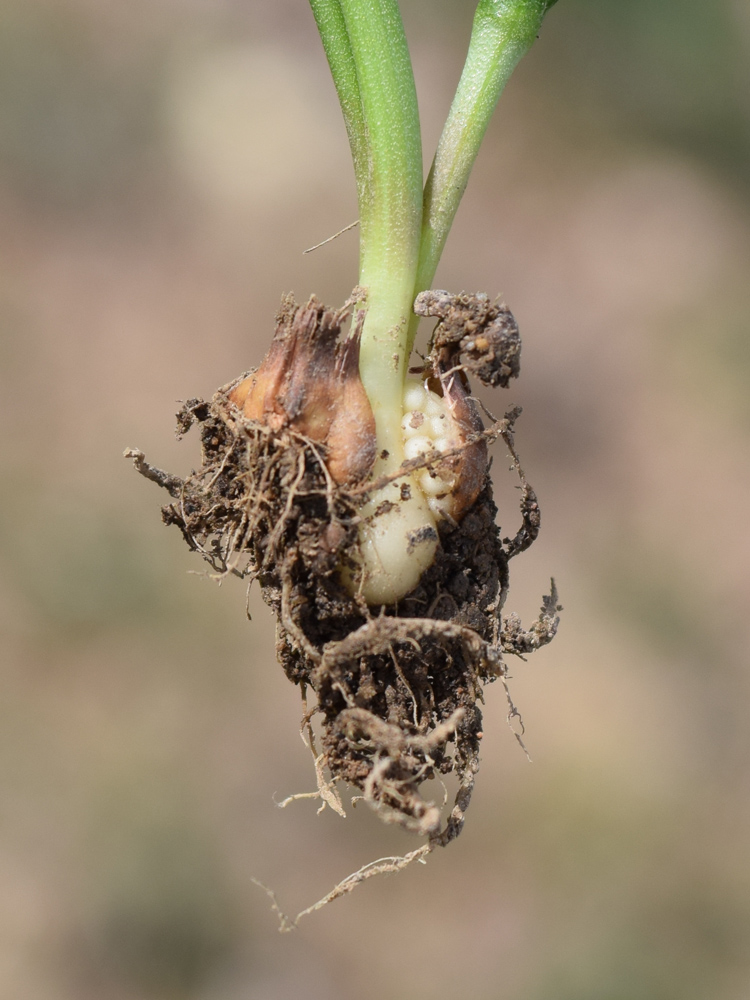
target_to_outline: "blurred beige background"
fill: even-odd
[[[3,448],[0,499],[0,996],[46,1000],[319,1000],[412,1000],[455,995],[478,1000],[742,1000],[750,997],[750,463],[750,8],[740,0],[561,0],[504,96],[477,165],[438,276],[438,286],[504,294],[525,337],[522,378],[494,407],[520,402],[519,449],[543,508],[541,540],[515,566],[509,607],[531,621],[554,573],[566,608],[558,640],[526,663],[512,663],[512,691],[526,721],[530,765],[506,725],[503,690],[488,688],[483,766],[463,837],[395,878],[372,881],[282,937],[253,876],[275,887],[284,908],[296,913],[365,861],[418,846],[361,809],[345,821],[304,801],[279,811],[273,799],[314,787],[311,761],[298,736],[299,696],[274,664],[272,618],[254,593],[247,622],[243,583],[211,584],[176,532],[159,524],[160,495],[120,455],[135,445],[161,466],[185,473],[198,460],[197,438],[173,441],[176,401],[212,391],[262,358],[282,291],[339,304],[356,281],[356,232],[304,257],[301,252],[357,218],[354,187],[336,99],[306,0],[5,0],[0,11],[0,400]],[[465,0],[404,0],[429,160],[463,60],[473,4]],[[515,530],[517,493],[501,448],[494,459],[502,524]]]

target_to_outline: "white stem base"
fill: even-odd
[[[361,510],[363,520],[359,534],[359,554],[354,556],[360,567],[359,580],[350,571],[345,574],[345,583],[352,592],[360,593],[369,605],[386,605],[395,603],[416,587],[423,573],[433,563],[438,545],[437,523],[444,517],[453,517],[456,476],[447,468],[437,472],[425,468],[411,476],[398,479],[377,492]],[[429,389],[425,381],[408,378],[403,389],[400,423],[396,423],[390,411],[388,422],[376,403],[374,409],[381,429],[379,445],[387,444],[376,467],[376,474],[395,472],[404,459],[413,459],[432,451],[445,452],[460,446],[464,436],[463,430],[453,417],[445,399]]]
[[[378,492],[362,509],[363,524],[360,529],[359,538],[363,574],[361,582],[356,588],[369,605],[391,605],[417,587],[423,572],[433,563],[437,549],[438,537],[435,519],[422,492],[411,477],[390,484]],[[411,495],[409,499],[402,499],[402,487],[406,487]]]

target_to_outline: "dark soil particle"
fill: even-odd
[[[341,568],[358,545],[359,512],[368,486],[338,486],[328,473],[325,447],[290,429],[274,430],[244,416],[228,397],[238,380],[219,390],[210,403],[191,398],[178,413],[178,436],[198,425],[202,450],[201,468],[183,480],[150,466],[140,451],[128,451],[138,470],[168,491],[172,500],[161,510],[164,522],[178,526],[191,549],[197,550],[218,574],[232,573],[258,581],[264,598],[278,616],[277,654],[290,681],[315,693],[317,702],[309,717],[320,715],[318,785],[325,802],[338,802],[337,781],[352,787],[388,821],[397,822],[439,844],[446,844],[460,833],[479,764],[482,686],[506,675],[503,654],[527,654],[552,639],[557,627],[557,597],[553,583],[538,620],[526,631],[515,615],[502,615],[509,584],[508,561],[534,541],[539,529],[538,504],[519,464],[512,441],[516,409],[483,433],[489,439],[501,437],[510,451],[520,480],[522,525],[514,537],[503,539],[497,526],[490,479],[459,524],[441,521],[439,553],[415,590],[393,607],[369,608],[342,585]],[[452,344],[476,346],[476,316],[481,329],[509,333],[508,318],[482,296],[473,313],[464,296],[458,304],[475,326],[461,335],[455,308],[450,314]],[[422,782],[449,772],[458,775],[459,789],[447,820],[441,822],[441,809],[420,793]],[[513,335],[500,366],[517,368],[518,350]]]
[[[419,316],[439,318],[432,337],[432,350],[437,356],[460,362],[463,370],[476,377],[486,385],[506,387],[510,379],[519,376],[521,340],[514,316],[505,304],[491,303],[488,296],[482,293],[474,294],[461,293],[456,295],[440,290],[429,290],[418,294],[415,304],[415,311]]]

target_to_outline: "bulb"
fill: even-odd
[[[344,312],[327,311],[314,297],[302,308],[288,298],[282,306],[271,347],[258,370],[237,383],[228,392],[229,400],[250,420],[259,421],[274,431],[292,430],[322,445],[330,475],[340,487],[398,470],[404,462],[427,456],[429,464],[400,476],[371,494],[360,510],[359,551],[350,554],[349,566],[342,568],[342,579],[351,592],[361,594],[370,605],[391,605],[413,590],[434,560],[439,543],[438,524],[443,519],[458,523],[483,488],[487,465],[485,439],[469,440],[483,430],[481,420],[461,374],[446,374],[442,362],[428,379],[407,379],[403,389],[401,414],[396,417],[389,411],[383,420],[384,400],[373,401],[379,421],[392,428],[387,447],[376,438],[376,417],[359,375],[361,316],[347,339],[339,339]]]
[[[403,391],[401,428],[404,460],[410,460],[434,454],[436,460],[408,476],[401,477],[375,493],[362,509],[363,523],[360,531],[359,590],[370,605],[395,603],[416,587],[422,574],[434,562],[439,540],[437,526],[442,519],[457,522],[476,499],[484,483],[487,465],[486,443],[483,438],[469,443],[469,436],[482,430],[481,420],[459,375],[442,376],[425,380],[407,379]],[[343,577],[351,590],[356,584],[348,569]]]
[[[287,427],[325,446],[329,471],[335,483],[342,485],[363,479],[374,466],[376,444],[374,415],[359,375],[360,326],[356,325],[349,337],[339,342],[343,312],[328,311],[313,297],[306,306],[300,307],[286,299],[277,318],[277,327],[270,348],[259,369],[232,388],[228,397],[247,419],[259,421],[277,432]]]

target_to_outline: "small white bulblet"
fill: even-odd
[[[413,459],[432,451],[445,452],[459,445],[458,438],[454,439],[454,428],[443,398],[427,387],[423,381],[410,379],[405,382],[403,398],[404,414],[401,425],[404,438],[404,451],[406,459]],[[425,468],[416,473],[415,478],[425,497],[432,513],[439,518],[444,517],[449,509],[450,494],[454,485],[453,478],[439,475]]]

